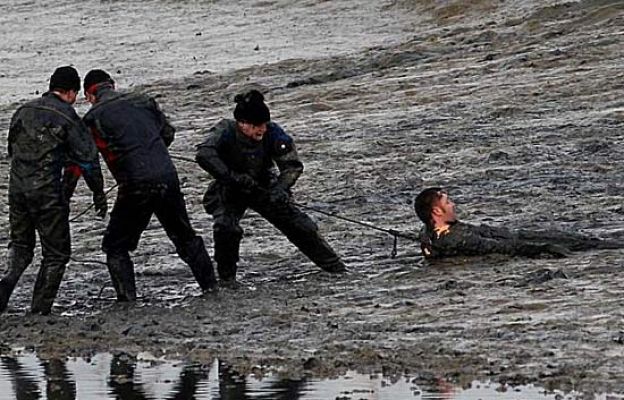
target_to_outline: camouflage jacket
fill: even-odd
[[[10,124],[8,142],[8,153],[11,159],[10,188],[11,193],[51,191],[60,195],[62,191],[62,178],[64,169],[74,168],[82,173],[93,191],[103,192],[103,181],[96,147],[87,129],[76,113],[73,107],[49,91],[41,97],[25,104],[14,113]]]
[[[234,174],[246,174],[255,180],[258,185],[266,188],[274,184],[280,185],[287,189],[293,186],[303,171],[303,165],[298,156],[293,139],[277,124],[270,122],[267,126],[267,131],[260,142],[253,141],[238,132],[235,120],[222,120],[210,130],[208,137],[198,148],[196,159],[200,166],[207,171],[219,182],[229,185],[235,185]],[[278,175],[275,170],[275,165],[279,171]]]

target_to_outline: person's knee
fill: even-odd
[[[34,250],[32,246],[23,246],[12,243],[9,248],[8,259],[23,265],[28,265],[32,262],[34,255]]]
[[[294,226],[303,234],[316,234],[318,231],[318,226],[312,219],[307,216],[301,216],[303,217],[296,218],[293,222]]]

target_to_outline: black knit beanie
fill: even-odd
[[[248,122],[256,125],[270,121],[270,110],[264,102],[264,96],[256,89],[249,90],[250,91],[236,95],[234,99],[236,106],[234,112],[234,118],[238,121]]]
[[[71,90],[75,90],[77,93],[80,89],[80,78],[76,69],[70,66],[64,66],[56,69],[52,75],[50,79],[49,88],[50,91],[57,90],[62,90],[66,91]]]
[[[83,85],[85,93],[90,92],[93,94],[93,89],[98,85],[102,83],[108,83],[113,86],[114,81],[108,73],[100,69],[95,69],[88,72],[84,79],[84,85]]]

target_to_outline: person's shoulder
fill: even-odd
[[[216,138],[220,142],[226,141],[229,142],[234,142],[236,139],[236,121],[229,119],[222,119],[210,128],[209,133],[211,137]]]
[[[236,121],[229,119],[222,119],[211,127],[212,132],[220,135],[225,134],[235,134],[236,130]]]
[[[272,121],[267,123],[267,132],[269,136],[273,139],[287,139],[292,141],[292,139],[280,125]]]

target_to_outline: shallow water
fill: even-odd
[[[80,399],[198,399],[290,399],[294,400],[331,399],[369,399],[374,400],[417,399],[455,399],[459,400],[496,399],[506,400],[527,399],[559,400],[579,398],[580,394],[551,391],[531,385],[512,387],[486,382],[475,381],[462,388],[444,380],[410,376],[393,377],[360,374],[350,371],[331,379],[319,379],[312,377],[297,379],[281,379],[278,374],[256,375],[239,374],[230,367],[217,360],[208,365],[158,360],[148,354],[142,354],[137,359],[122,353],[114,355],[106,353],[99,354],[89,359],[75,358],[64,359],[40,358],[30,352],[0,357],[0,399],[18,398],[59,400]],[[622,399],[617,395],[597,395],[595,399]]]

